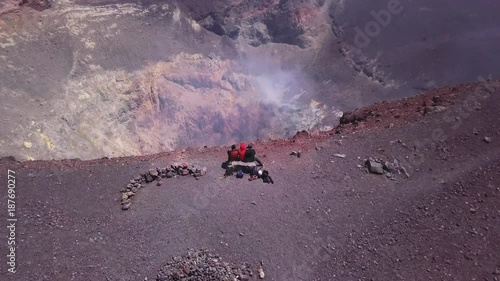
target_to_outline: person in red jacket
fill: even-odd
[[[228,153],[228,158],[227,162],[238,161],[239,159],[239,151],[240,150],[236,149],[236,145],[232,145],[231,148],[231,150],[228,150],[227,155]]]
[[[246,144],[244,142],[240,144],[239,153],[239,161],[244,161],[245,159],[246,148]]]

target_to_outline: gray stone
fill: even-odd
[[[260,45],[269,43],[272,40],[267,27],[264,23],[258,22],[257,21],[250,29],[250,37],[255,40],[253,40],[250,44],[255,47]]]
[[[131,190],[131,192],[135,193],[139,190],[138,189],[137,187],[133,187]]]
[[[169,171],[166,173],[166,177],[169,178],[175,177],[174,176],[174,172],[173,171]]]
[[[486,143],[491,143],[491,138],[486,136],[485,135],[484,140]]]
[[[198,24],[207,30],[212,32],[220,36],[221,36],[227,33],[223,25],[217,21],[211,16],[208,16],[202,20],[199,21]]]
[[[161,186],[162,185],[162,181],[158,181],[157,184],[157,186]]]
[[[383,165],[380,163],[373,161],[369,160],[366,162],[366,166],[367,166],[370,173],[377,174],[383,174],[384,172]]]
[[[406,169],[407,168],[401,167],[400,166],[399,171],[404,174],[405,174],[405,175],[408,179],[410,176]]]
[[[128,210],[130,208],[131,204],[132,203],[128,203],[123,205],[122,206],[122,210]]]
[[[152,182],[154,179],[150,174],[147,174],[146,177],[146,183]]]
[[[447,108],[443,106],[428,106],[424,108],[424,114],[432,114],[442,112],[446,110]]]
[[[153,177],[154,178],[158,177],[159,173],[158,173],[157,169],[150,169],[149,171],[149,175]]]
[[[237,39],[239,37],[241,29],[241,27],[237,25],[233,26],[231,26],[227,28],[226,27],[227,36],[231,38],[232,39]]]
[[[397,166],[394,164],[389,162],[385,162],[383,167],[384,169],[385,170],[390,173],[394,173],[397,172]]]
[[[122,200],[125,200],[129,198],[129,197],[126,193],[122,193]]]

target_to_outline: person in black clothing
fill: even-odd
[[[245,155],[245,160],[244,158],[243,162],[256,162],[259,164],[257,165],[263,166],[262,162],[256,157],[256,153],[252,145],[249,145],[246,150]]]

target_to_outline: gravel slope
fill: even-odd
[[[234,265],[249,262],[256,270],[262,260],[267,280],[496,280],[500,258],[500,165],[498,89],[470,111],[463,101],[473,93],[466,87],[459,87],[445,112],[429,114],[410,124],[397,124],[392,128],[366,127],[361,131],[319,136],[298,135],[292,140],[255,143],[256,149],[275,181],[274,185],[232,177],[224,179],[220,166],[225,156],[225,150],[210,148],[144,157],[82,161],[27,162],[18,164],[5,158],[1,163],[3,174],[9,167],[17,172],[18,252],[18,272],[8,276],[4,265],[1,269],[2,280],[140,280],[153,280],[158,269],[173,257],[185,254],[188,248],[209,248]],[[208,167],[209,173],[198,181],[191,177],[165,180],[162,186],[151,185],[139,191],[129,211],[120,210],[120,191],[131,179],[152,167],[165,165],[183,160]],[[410,178],[398,173],[392,181],[383,175],[373,175],[358,167],[368,156],[391,160],[395,158],[407,168]],[[423,145],[441,127],[446,138]],[[301,150],[301,158],[289,155],[292,150]],[[384,115],[379,122],[385,122],[395,116]],[[337,153],[346,153],[346,158],[333,157]],[[6,210],[6,200],[1,200],[0,207]],[[484,142],[484,136],[492,137],[490,143]],[[3,227],[0,233],[4,238],[7,232]],[[418,108],[408,106],[408,113]]]

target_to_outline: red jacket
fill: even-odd
[[[228,153],[228,161],[230,162],[234,161],[238,161],[239,159],[239,150],[235,149],[233,150],[229,150]]]
[[[239,159],[240,161],[244,161],[245,157],[246,150],[246,146],[245,143],[241,143],[240,146],[239,151],[238,149],[239,153]]]

